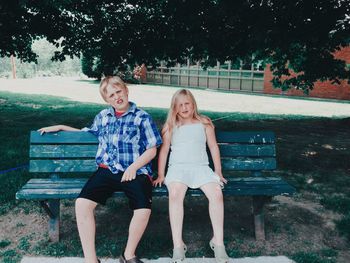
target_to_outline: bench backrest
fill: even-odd
[[[47,133],[43,135],[36,131],[32,131],[30,138],[30,172],[64,173],[71,172],[91,172],[96,170],[95,157],[98,145],[98,141],[96,137],[90,133],[86,132],[69,132]],[[275,137],[273,132],[223,132],[217,131],[216,135],[220,149],[223,171],[241,170],[250,171],[258,173],[263,170],[272,170],[276,168],[276,164]]]

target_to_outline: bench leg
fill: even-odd
[[[49,217],[48,232],[49,230],[49,240],[53,242],[59,242],[60,212],[60,200],[58,199],[52,199],[54,200],[49,200],[48,203],[44,202],[41,202],[41,204],[44,208],[47,213],[48,213]]]
[[[265,240],[264,218],[264,210],[263,212],[264,205],[270,198],[266,196],[254,196],[253,199],[253,211],[254,219],[255,233],[255,237],[257,241],[260,241]]]

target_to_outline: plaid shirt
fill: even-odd
[[[136,107],[136,104],[129,102],[130,105],[128,111],[117,118],[113,107],[103,110],[98,114],[96,116],[90,128],[85,127],[81,131],[87,131],[92,133],[98,137],[99,143],[98,149],[96,155],[96,163],[108,166],[112,173],[124,172],[134,161],[148,149],[153,147],[158,146],[162,143],[161,137],[150,115],[144,111]],[[152,175],[151,165],[150,163],[137,170],[137,174],[145,174]]]

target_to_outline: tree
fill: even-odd
[[[274,85],[284,89],[295,87],[308,91],[316,80],[330,80],[338,83],[340,79],[350,79],[350,74],[343,61],[335,60],[332,54],[341,47],[349,45],[350,19],[350,0],[236,0],[151,0],[147,1],[135,0],[112,1],[108,0],[66,0],[62,1],[44,0],[17,1],[5,10],[11,14],[11,18],[17,21],[14,33],[6,30],[5,35],[9,42],[2,41],[0,48],[1,55],[8,54],[6,48],[29,61],[34,58],[26,44],[33,38],[44,35],[51,42],[62,46],[62,51],[56,53],[55,58],[63,60],[65,55],[80,55],[81,52],[90,54],[98,60],[98,73],[111,74],[117,69],[125,69],[129,65],[139,64],[156,65],[158,61],[165,61],[170,65],[176,62],[183,62],[188,58],[201,61],[204,66],[216,65],[216,61],[244,59],[254,57],[255,60],[264,60],[270,63],[275,76]],[[12,36],[25,35],[24,40]],[[61,43],[57,42],[61,37],[65,38]],[[298,74],[291,75],[291,70]]]

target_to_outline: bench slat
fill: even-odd
[[[275,157],[276,155],[275,147],[272,143],[272,145],[263,145],[237,144],[219,144],[220,153],[221,157],[236,157],[240,156],[255,157]]]
[[[29,180],[26,185],[46,184],[49,184],[57,182],[57,183],[62,184],[72,184],[76,183],[77,184],[82,182],[86,182],[87,178],[33,178]]]
[[[76,143],[83,144],[93,144],[98,143],[97,138],[92,134],[88,132],[77,132],[63,131],[55,133],[46,133],[42,135],[36,131],[31,131],[30,142],[33,144],[55,144],[59,143],[66,144]],[[275,142],[275,137],[273,132],[260,131],[252,132],[226,132],[218,131],[216,135],[218,142],[233,143],[266,144],[270,144]]]
[[[240,143],[259,144],[268,144],[275,143],[275,136],[273,132],[264,131],[248,132],[226,132],[220,131],[216,133],[216,137],[218,142],[233,143]]]
[[[96,164],[95,159],[79,160],[70,159],[62,160],[37,160],[33,159],[35,160],[30,160],[30,164],[29,171],[32,172],[42,173],[45,172],[62,173],[71,172],[94,172],[96,169]],[[222,158],[222,168],[224,171],[237,170],[272,170],[276,168],[276,162],[275,158]]]
[[[31,131],[30,138],[31,145],[32,144],[58,144],[56,143],[65,144],[72,144],[70,143],[79,144],[97,144],[98,142],[97,137],[92,134],[88,132],[61,131],[56,133],[45,133],[41,136],[40,133],[36,131]]]
[[[30,158],[91,158],[95,158],[97,150],[97,145],[69,145],[65,144],[61,145],[53,144],[55,145],[43,145],[33,144],[30,148]],[[224,157],[249,156],[249,157],[268,156],[275,156],[275,145],[266,145],[236,144],[221,144],[219,145],[221,156]]]
[[[222,167],[223,172],[224,171],[241,170],[243,171],[248,170],[271,170],[276,169],[276,159],[274,158],[223,158],[221,159]]]
[[[83,160],[74,160],[69,159],[65,160],[30,160],[29,165],[29,171],[32,172],[42,173],[43,172],[52,172],[56,173],[73,172],[91,172],[95,171],[97,167],[95,159]]]
[[[21,188],[24,189],[59,189],[82,188],[86,182],[86,179],[70,181],[40,181],[40,179],[36,181],[31,181]],[[253,179],[243,180],[241,178],[236,180],[229,180],[228,184],[225,186],[225,190],[229,188],[238,187],[243,188],[247,187],[251,187],[253,184],[263,188],[267,188],[273,185],[277,187],[279,185],[284,184],[284,181],[278,180],[251,180]]]
[[[35,144],[30,146],[30,158],[86,158],[95,158],[97,150],[97,145],[37,145]]]
[[[31,179],[21,190],[17,192],[16,197],[18,199],[38,199],[42,200],[49,199],[55,199],[76,198],[87,180],[87,178],[82,179]],[[282,194],[291,194],[295,192],[295,189],[282,179],[274,177],[249,177],[245,178],[238,178],[230,180],[223,190],[224,194],[235,195],[239,196],[242,195],[265,195],[272,196]],[[160,188],[153,188],[153,196],[166,196],[167,192],[166,187]],[[196,196],[202,195],[201,191],[197,189],[188,189],[188,195]],[[124,193],[116,192],[113,196],[124,196]]]

